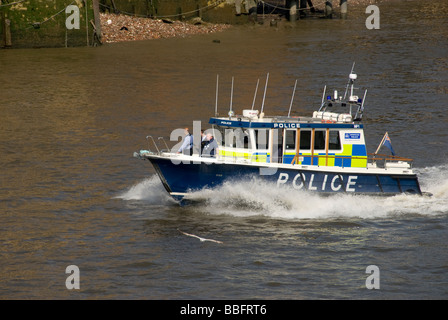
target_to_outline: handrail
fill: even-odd
[[[346,159],[363,160],[367,160],[367,162],[376,163],[376,161],[392,162],[394,161],[398,162],[402,161],[403,162],[408,162],[411,166],[413,159],[396,156],[379,154],[367,153],[367,156],[352,156],[348,155],[344,156],[338,155],[295,155],[291,164],[293,164],[297,161],[298,157],[309,158],[316,158],[321,159],[319,158],[332,159]],[[368,157],[372,155],[374,157]],[[343,168],[343,162],[342,165]]]
[[[413,159],[409,158],[399,157],[401,156],[387,155],[381,154],[367,153],[368,156],[373,156],[372,160],[385,160],[396,161],[400,161],[413,162]],[[380,157],[377,157],[378,156]]]
[[[378,161],[391,162],[400,162],[398,161],[408,162],[410,165],[414,159],[397,156],[380,154],[367,153],[367,156],[336,155],[320,155],[316,154],[312,155],[294,155],[293,159],[291,164],[295,164],[299,157],[306,158],[329,159],[344,159],[361,160],[365,160],[369,163],[374,163]],[[269,156],[257,153],[259,152],[248,153],[247,158],[245,157],[237,156],[233,154],[231,155],[220,155],[224,159],[233,159],[234,162],[236,162],[243,159],[250,162],[255,162],[258,157]]]
[[[319,159],[339,159],[362,160],[366,160],[367,164],[375,164],[379,161],[384,161],[384,167],[387,162],[405,162],[412,166],[413,159],[392,155],[378,154],[372,153],[368,153],[364,156],[338,155],[327,155],[311,154],[305,155],[295,154],[291,163],[293,165],[297,163],[300,157],[303,158],[318,158],[317,164],[314,164],[314,159],[311,165],[319,166]],[[269,157],[269,154],[261,154],[258,151],[254,152],[247,152],[247,156],[236,156],[234,151],[232,155],[221,155],[218,151],[215,158],[219,161],[224,161],[232,159],[235,162],[257,162],[258,157]],[[165,149],[160,150],[153,136],[149,135],[145,137],[148,141],[148,147],[150,151],[149,139],[151,139],[156,149],[158,154],[165,152]],[[163,137],[158,137],[158,140],[162,140],[166,148],[166,153],[171,151]],[[344,161],[342,161],[341,167],[344,167]],[[383,167],[383,163],[379,163],[381,167]]]
[[[157,140],[162,140],[164,143],[166,147],[166,150],[170,151],[170,149],[167,144],[166,141],[165,141],[163,136],[161,136],[157,138],[159,139]],[[162,150],[163,152],[163,149]]]
[[[150,139],[152,140],[154,145],[157,150],[158,153],[160,153],[159,149],[156,143],[155,142],[154,138],[150,135],[148,135],[149,136],[146,136],[147,141],[148,139],[148,149],[151,150],[148,138],[152,138]]]

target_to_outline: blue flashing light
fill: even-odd
[[[331,100],[331,96],[327,96],[327,100]]]

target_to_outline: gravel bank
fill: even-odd
[[[144,40],[175,37],[184,37],[197,34],[204,34],[222,31],[231,27],[230,25],[205,23],[199,20],[193,20],[189,23],[180,21],[162,20],[113,14],[101,13],[102,35],[102,39],[103,43],[109,43],[125,41]]]
[[[103,43],[109,43],[126,41],[143,40],[177,37],[186,37],[191,35],[213,33],[223,31],[231,27],[231,25],[206,23],[197,18],[188,22],[183,22],[175,20],[167,20],[136,17],[127,15],[115,14],[101,13],[102,35],[102,39]],[[399,0],[348,0],[348,6],[366,6],[372,4],[378,4],[389,1],[401,1]],[[314,0],[315,7],[322,10],[324,9],[324,4]],[[339,0],[333,1],[334,9],[339,10]]]

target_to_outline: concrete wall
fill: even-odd
[[[90,21],[95,25],[94,10],[94,0],[27,0],[23,1],[17,0],[0,0],[0,48],[9,47],[15,48],[30,47],[50,47],[81,46],[92,45],[94,38],[94,27]],[[66,20],[73,14],[71,10],[67,15],[65,11],[68,5],[76,5],[79,9],[79,29],[72,29],[70,30],[66,28]],[[11,24],[8,29],[8,22]]]

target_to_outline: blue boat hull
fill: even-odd
[[[304,190],[329,194],[340,193],[391,195],[403,193],[416,194],[422,194],[416,174],[363,173],[319,171],[321,170],[273,168],[239,164],[205,163],[183,163],[175,164],[169,159],[157,157],[148,157],[160,178],[166,190],[176,199],[182,199],[186,193],[207,188],[213,188],[222,184],[226,181],[246,181],[254,177],[271,182],[278,187],[287,187],[299,190]]]

